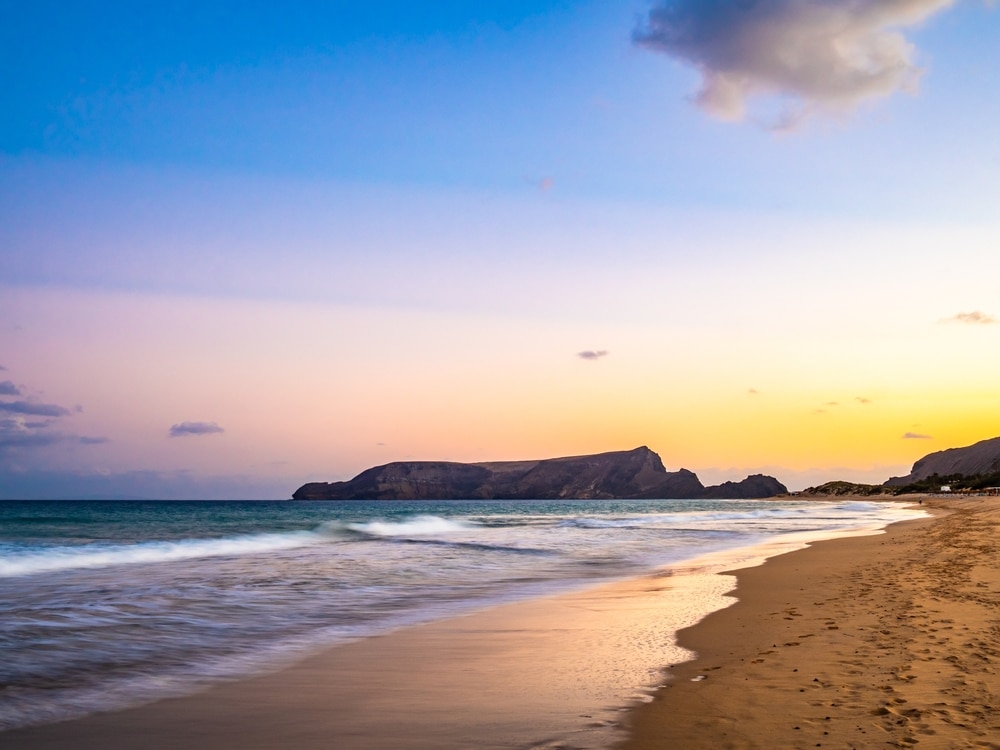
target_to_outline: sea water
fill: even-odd
[[[890,503],[722,500],[639,501],[311,502],[47,502],[0,502],[0,730],[48,723],[192,692],[211,684],[278,668],[316,649],[491,606],[639,575],[700,556],[755,547],[793,536],[835,536],[924,515],[919,511]]]

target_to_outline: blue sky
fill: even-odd
[[[996,175],[1000,166],[1000,13],[981,2],[765,0],[734,13],[735,0],[667,2],[299,3],[289,9],[261,3],[45,3],[0,5],[0,81],[6,102],[0,141],[0,376],[24,399],[69,410],[44,422],[11,418],[0,427],[0,496],[56,493],[84,480],[110,494],[125,494],[140,474],[147,494],[281,496],[299,480],[344,478],[384,458],[486,460],[609,450],[649,443],[671,467],[686,465],[713,481],[764,468],[793,484],[837,476],[873,479],[899,471],[929,449],[993,436],[998,394],[974,377],[895,370],[884,363],[922,346],[941,347],[989,372],[1000,310],[991,282],[999,271]],[[817,427],[822,405],[860,397],[859,389],[880,393],[886,410]],[[307,374],[273,362],[318,349],[327,351]],[[171,439],[171,426],[218,422],[222,430]],[[740,402],[751,391],[776,397],[766,410]],[[398,420],[404,393],[428,406]],[[392,338],[399,329],[429,342],[424,348]],[[580,362],[575,351],[609,350],[600,361]],[[666,13],[667,29],[648,44],[656,28],[654,8]],[[817,370],[823,351],[837,354],[830,373]],[[874,96],[868,82],[877,72],[889,82]],[[684,37],[668,24],[682,16],[690,22]],[[141,349],[150,370],[126,362]],[[711,428],[685,427],[697,412]],[[828,41],[844,58],[818,55]],[[325,414],[342,416],[331,436]],[[845,23],[855,36],[831,38]]]

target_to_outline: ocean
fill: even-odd
[[[205,686],[279,668],[321,648],[504,603],[548,595],[640,575],[698,557],[727,553],[730,561],[773,542],[837,536],[923,515],[921,511],[894,503],[720,500],[640,501],[255,502],[3,501],[0,509],[0,730],[44,724],[195,692]],[[714,598],[700,616],[720,606]],[[686,601],[676,606],[697,609],[698,602]]]

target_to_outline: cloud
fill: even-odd
[[[872,403],[872,400],[870,398],[860,397],[855,397],[855,401],[863,405],[867,405]]]
[[[63,440],[63,436],[57,433],[38,432],[25,430],[6,430],[0,427],[0,451],[12,448],[33,448],[50,446]]]
[[[902,437],[902,439],[921,439],[919,440],[928,439],[933,439],[932,436],[908,431]]]
[[[0,402],[0,412],[25,415],[52,417],[59,417],[71,414],[70,410],[60,406],[52,404],[34,403],[23,401],[14,401],[12,402]]]
[[[600,359],[604,357],[608,356],[609,352],[605,350],[586,350],[577,353],[577,356],[582,359],[591,361]]]
[[[990,325],[998,323],[998,319],[989,314],[976,310],[977,311],[959,313],[954,316],[945,319],[941,322],[952,323],[957,323],[977,325]]]
[[[110,442],[108,438],[103,437],[81,436],[66,433],[51,429],[57,420],[37,421],[27,421],[20,416],[15,417],[0,418],[0,453],[12,449],[20,449],[46,447],[61,443],[77,443],[83,445],[95,445]]]
[[[11,381],[7,380],[7,381],[0,382],[0,395],[13,396],[17,396],[21,395],[20,389]]]
[[[749,388],[747,392],[749,396],[755,396],[760,395],[760,393],[757,389],[753,388]]]
[[[83,445],[97,445],[109,443],[111,439],[104,437],[82,436],[78,438],[78,442]]]
[[[768,126],[782,130],[819,111],[840,112],[852,110],[866,100],[888,96],[898,91],[914,91],[921,73],[915,62],[916,49],[902,31],[955,4],[953,0],[656,0],[644,22],[632,32],[634,43],[692,66],[701,74],[701,87],[693,101],[709,115],[729,122],[746,119],[749,100],[759,96],[776,97],[787,105]]]
[[[169,437],[197,436],[224,433],[224,429],[214,422],[183,422],[170,426],[169,433]]]

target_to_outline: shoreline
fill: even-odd
[[[664,688],[658,691],[653,702],[631,713],[625,750],[736,748],[808,748],[961,747],[1000,748],[1000,721],[993,707],[1000,705],[1000,643],[1000,556],[1000,499],[944,500],[934,498],[923,504],[935,517],[890,525],[884,535],[819,542],[806,550],[771,558],[759,567],[735,571],[737,603],[678,633],[679,644],[697,653],[695,660],[671,666]]]
[[[0,747],[38,750],[87,746],[126,749],[221,748],[326,747],[331,741],[344,748],[600,748],[616,746],[626,740],[623,727],[646,710],[635,706],[663,693],[664,666],[691,658],[668,639],[674,631],[705,618],[704,611],[679,611],[667,597],[681,585],[709,584],[700,594],[716,597],[715,608],[732,605],[732,579],[717,573],[769,560],[788,558],[789,544],[800,550],[804,540],[786,539],[783,545],[766,544],[670,566],[660,573],[546,598],[509,604],[328,649],[282,671],[212,687],[198,694],[58,723],[0,733]]]

